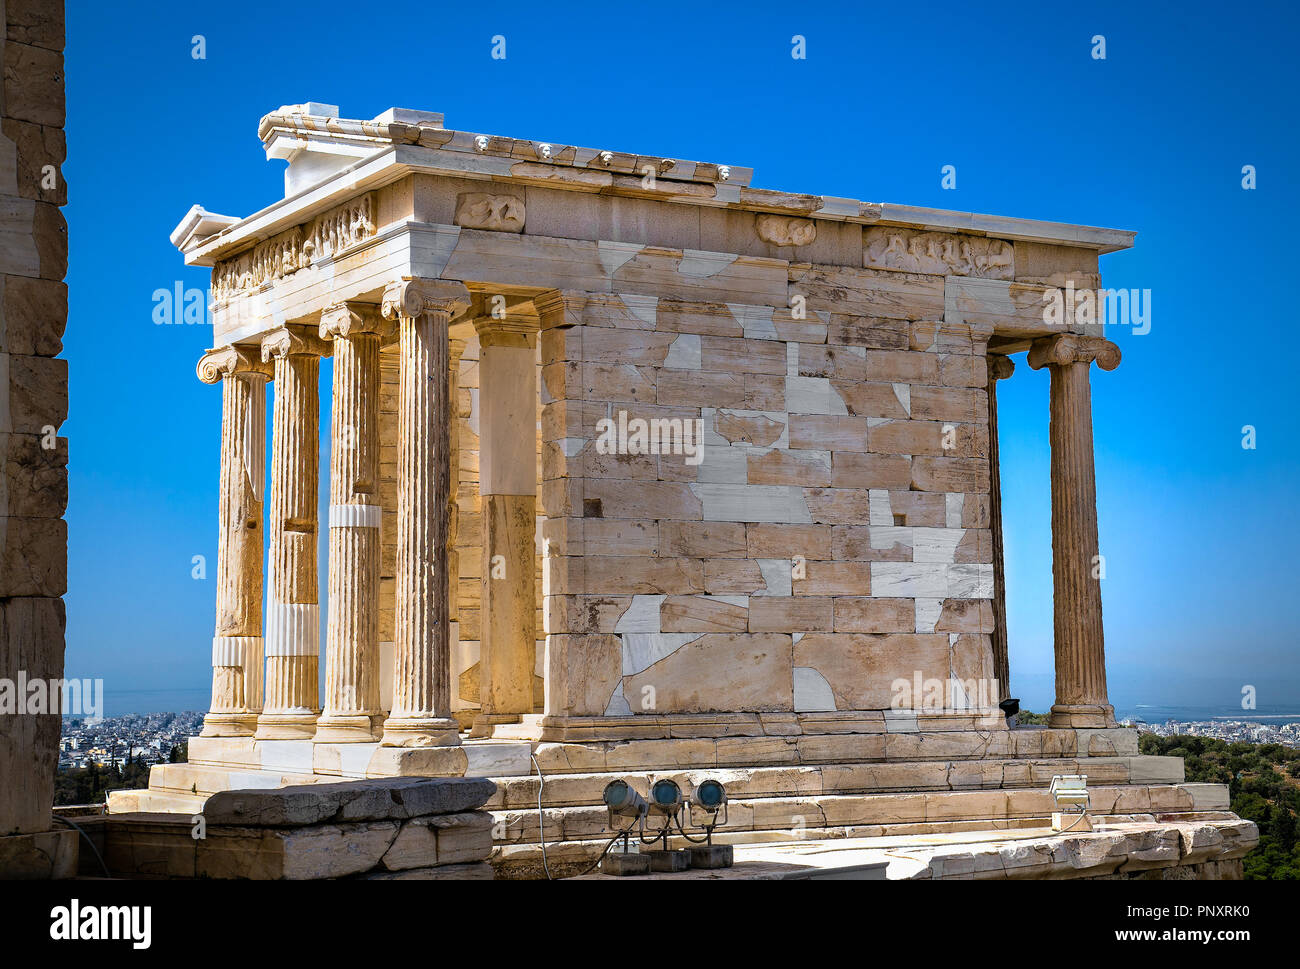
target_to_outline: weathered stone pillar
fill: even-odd
[[[378,498],[379,470],[380,319],[377,307],[358,304],[341,304],[328,308],[321,317],[320,338],[332,340],[334,359],[331,432],[326,689],[325,708],[317,723],[316,742],[371,742],[381,721],[379,670],[379,590],[382,510]]]
[[[458,645],[460,634],[459,591],[460,571],[458,543],[459,537],[459,498],[461,474],[460,425],[462,415],[459,407],[460,365],[466,346],[466,340],[449,338],[448,389],[451,420],[449,434],[450,472],[449,489],[447,570],[448,574],[449,656],[453,655]],[[449,686],[454,697],[457,685],[452,681]]]
[[[991,476],[990,505],[991,539],[994,571],[994,596],[992,602],[994,625],[992,640],[995,674],[998,682],[999,700],[1010,697],[1008,635],[1006,625],[1005,565],[1000,480],[1000,453],[999,448],[996,385],[998,380],[1010,378],[1016,365],[1008,356],[989,354],[987,358],[988,381],[987,388],[989,420],[989,455]]]
[[[1032,369],[1051,367],[1050,422],[1056,696],[1049,723],[1055,727],[1098,727],[1115,725],[1113,710],[1107,698],[1100,586],[1097,576],[1098,536],[1089,372],[1093,360],[1104,370],[1113,370],[1121,360],[1118,346],[1101,338],[1064,334],[1035,340],[1027,358]]]
[[[536,335],[527,323],[485,317],[474,322],[480,339],[479,427],[480,431],[480,494],[483,520],[480,679],[480,713],[475,719],[473,735],[490,736],[493,723],[517,722],[533,709],[533,683],[535,663],[536,557],[536,432],[538,399],[536,389]]]
[[[265,701],[256,732],[258,739],[311,739],[319,710],[319,600],[317,570],[319,443],[319,406],[318,383],[320,359],[330,348],[313,331],[300,327],[284,327],[265,336],[262,345],[263,360],[274,362],[275,395],[273,413],[272,472],[269,520],[270,536],[269,591],[267,603],[266,640],[267,667]]]
[[[263,495],[265,475],[265,397],[270,368],[262,361],[258,348],[229,346],[208,352],[198,364],[198,377],[206,383],[222,382],[222,424],[219,495],[219,539],[217,569],[216,625],[212,651],[213,673],[212,702],[201,733],[205,736],[252,736],[262,701],[263,654],[262,623],[263,569]]]
[[[421,746],[459,743],[458,725],[451,715],[448,556],[450,533],[450,436],[451,422],[448,326],[453,315],[469,304],[468,292],[462,284],[448,281],[407,279],[390,286],[383,296],[383,316],[399,321],[400,389],[398,448],[398,504],[393,707],[384,727],[383,743],[388,746]]]

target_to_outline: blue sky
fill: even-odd
[[[1102,589],[1112,701],[1134,703],[1234,704],[1244,683],[1259,688],[1259,705],[1300,705],[1294,603],[1298,574],[1291,326],[1295,236],[1282,214],[1296,206],[1297,17],[1288,4],[770,4],[688,8],[589,4],[376,4],[367,25],[353,2],[260,3],[253,15],[228,5],[68,1],[67,89],[71,312],[64,354],[71,361],[68,676],[104,676],[111,710],[175,708],[176,702],[111,701],[122,690],[195,690],[193,706],[204,707],[208,687],[216,556],[216,486],[221,395],[193,375],[210,335],[205,326],[155,326],[151,293],[182,284],[207,287],[208,271],[186,269],[167,236],[191,204],[247,216],[282,195],[282,163],[266,163],[255,133],[258,117],[281,104],[313,100],[339,104],[344,117],[371,118],[388,106],[444,111],[449,127],[751,166],[757,187],[1136,229],[1133,251],[1102,257],[1105,285],[1152,290],[1152,326],[1148,334],[1116,335],[1125,362],[1113,373],[1092,372],[1102,550],[1108,567]],[[1052,702],[1047,375],[1021,365],[999,386],[1013,687],[1031,709]],[[191,557],[207,555],[208,579],[191,579]],[[1254,192],[1241,189],[1242,165],[1257,166]],[[956,190],[940,187],[942,165],[958,169]],[[494,34],[506,37],[505,60],[489,57]],[[790,57],[793,35],[806,37],[805,61]],[[1242,425],[1255,425],[1256,450],[1243,450]],[[1105,35],[1106,60],[1091,57],[1093,35]],[[192,37],[202,35],[206,59],[191,58]]]

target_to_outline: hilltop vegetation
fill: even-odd
[[[1260,831],[1260,845],[1244,859],[1245,878],[1253,880],[1300,880],[1300,847],[1297,843],[1297,819],[1300,814],[1300,750],[1276,744],[1256,744],[1182,735],[1170,737],[1142,734],[1139,742],[1141,754],[1182,757],[1186,763],[1186,781],[1228,784],[1231,797],[1231,810],[1239,816],[1255,821]]]

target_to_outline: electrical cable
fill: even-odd
[[[544,829],[543,798],[543,792],[545,780],[541,769],[530,747],[530,758],[539,778],[538,803],[539,831],[544,871],[548,880],[554,880],[550,872],[547,857],[547,848]]]
[[[60,821],[75,829],[91,848],[100,864],[106,878],[112,878],[111,874],[102,856],[97,847],[89,836],[82,827],[69,819],[61,816],[52,814],[52,818],[56,821]]]

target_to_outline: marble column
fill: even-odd
[[[992,602],[994,622],[992,641],[995,675],[998,682],[999,700],[1010,697],[1008,638],[1006,624],[1005,568],[1000,473],[1000,459],[996,386],[998,380],[1010,378],[1016,365],[1008,356],[989,354],[987,358],[988,368],[989,456],[991,476],[990,505],[991,538],[994,572],[994,596]]]
[[[461,450],[460,429],[462,414],[459,403],[461,362],[466,346],[466,340],[449,338],[448,382],[451,419],[449,434],[450,471],[449,490],[447,570],[448,575],[449,657],[454,657],[459,647],[460,637],[459,595],[460,563],[458,546],[459,536],[459,500],[461,477]],[[454,704],[458,685],[453,677],[449,686]]]
[[[312,329],[293,326],[280,328],[262,339],[262,360],[273,361],[275,386],[271,466],[269,590],[267,600],[266,639],[267,665],[265,699],[256,734],[259,739],[310,739],[314,733],[319,707],[319,596],[317,570],[319,443],[319,402],[318,385],[320,358],[330,350]]]
[[[390,286],[383,295],[383,315],[399,322],[400,386],[398,449],[398,502],[393,707],[384,726],[383,743],[388,746],[423,746],[459,743],[458,725],[450,711],[450,621],[448,556],[450,539],[451,409],[449,379],[449,320],[469,304],[469,295],[463,284],[448,281],[407,279]]]
[[[1102,370],[1113,370],[1121,360],[1118,346],[1101,338],[1064,334],[1034,340],[1027,358],[1031,369],[1050,368],[1050,442],[1056,695],[1049,722],[1052,727],[1101,727],[1115,725],[1114,714],[1107,695],[1100,586],[1096,571],[1099,552],[1089,370],[1094,360]]]
[[[489,736],[495,723],[517,722],[533,709],[533,684],[535,664],[537,432],[536,333],[527,322],[485,317],[474,322],[480,341],[479,375],[480,487],[483,526],[481,592],[480,713],[475,719],[473,735]]]
[[[331,427],[328,587],[325,707],[316,725],[316,742],[366,742],[374,740],[381,721],[379,670],[379,592],[382,508],[378,498],[379,478],[380,315],[376,306],[341,304],[327,308],[321,318],[319,337],[332,340],[334,362]]]
[[[258,347],[227,346],[207,353],[198,364],[198,376],[204,383],[222,382],[222,425],[219,493],[219,539],[217,569],[216,625],[212,651],[213,673],[212,702],[202,730],[202,736],[251,736],[255,731],[262,700],[263,652],[262,625],[263,563],[263,495],[265,475],[265,399],[270,368],[262,362]]]

